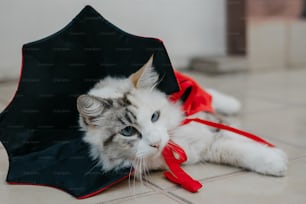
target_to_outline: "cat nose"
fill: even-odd
[[[151,143],[150,146],[154,148],[159,149],[160,145],[160,140],[159,142]]]

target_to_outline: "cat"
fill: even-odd
[[[168,100],[168,96],[156,88],[159,81],[159,76],[152,66],[152,58],[138,71],[127,78],[121,78],[107,77],[99,82],[86,94],[79,96],[77,100],[77,107],[80,116],[79,121],[80,126],[84,133],[83,140],[90,145],[90,155],[92,159],[96,160],[104,171],[117,170],[121,168],[133,166],[136,176],[140,176],[151,170],[158,170],[167,168],[161,153],[170,139],[183,148],[187,155],[187,160],[184,164],[194,164],[200,162],[210,162],[236,166],[266,175],[279,176],[284,176],[286,172],[288,159],[285,153],[277,148],[272,148],[227,131],[219,130],[200,124],[192,122],[185,125],[180,125],[186,117],[183,112],[180,102],[174,103]],[[225,114],[237,113],[240,108],[240,102],[234,98],[213,90],[207,90],[212,96],[212,104],[215,111]],[[219,122],[223,121],[215,114],[200,112],[191,116]]]

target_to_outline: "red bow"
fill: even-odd
[[[180,166],[184,162],[187,160],[186,154],[182,148],[178,145],[170,141],[163,150],[162,154],[166,163],[171,171],[164,172],[165,177],[172,182],[181,185],[185,189],[193,193],[198,191],[202,186],[202,185],[199,181],[195,180],[186,173]],[[253,134],[225,125],[197,118],[190,119],[185,119],[182,125],[187,124],[191,122],[197,122],[206,125],[230,131],[241,135],[262,144],[270,147],[274,147],[274,145]]]
[[[165,177],[172,182],[180,185],[185,189],[191,192],[196,192],[203,186],[200,182],[195,180],[186,173],[180,166],[181,164],[187,160],[187,157],[183,149],[178,145],[170,141],[164,149],[162,153],[166,163],[171,171],[168,171],[164,172]]]

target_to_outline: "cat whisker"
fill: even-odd
[[[140,159],[139,162],[139,181],[141,185],[142,183],[142,173],[143,175],[142,168],[142,159]]]
[[[95,164],[94,163],[93,167],[88,170],[85,174],[86,175],[90,174],[93,170],[95,168],[99,165],[100,165],[100,162],[97,160]]]
[[[146,154],[148,152],[144,151],[139,151],[136,153],[136,157],[139,158],[143,158]]]
[[[131,189],[131,178],[132,174],[134,177],[135,175],[131,172],[134,171],[133,165],[131,165],[129,173],[128,181],[129,189]],[[134,159],[134,161],[135,161],[135,160]],[[133,162],[132,161],[132,163],[133,163]]]
[[[135,168],[134,179],[134,188],[136,184],[136,178],[140,183],[140,184],[144,185],[144,177],[145,179],[148,175],[148,171],[146,161],[144,158],[145,157],[140,157],[136,158],[133,162]]]
[[[139,172],[138,174],[139,180],[142,185],[145,185],[144,181],[147,181],[149,177],[150,178],[151,177],[150,174],[148,166],[146,162],[146,159],[143,157],[142,156],[139,160]]]
[[[144,176],[145,180],[148,180],[148,178],[151,178],[150,172],[146,162],[146,160],[144,160]]]
[[[138,172],[136,170],[138,169],[139,163],[138,159],[136,158],[135,158],[132,163],[133,164],[130,169],[129,184],[129,189],[131,189],[131,176],[133,176],[133,191],[132,195],[136,195],[136,179]],[[133,170],[133,174],[132,172]]]

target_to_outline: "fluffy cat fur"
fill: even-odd
[[[236,134],[226,131],[220,131],[198,123],[191,123],[181,126],[181,122],[186,118],[181,109],[181,104],[170,102],[165,94],[155,88],[158,82],[159,77],[152,67],[152,58],[137,72],[133,74],[128,78],[116,78],[108,77],[100,81],[85,95],[78,96],[77,107],[80,114],[80,126],[85,132],[84,140],[89,144],[91,157],[96,160],[104,171],[133,166],[137,176],[141,175],[152,169],[167,169],[161,154],[163,149],[170,139],[182,147],[186,152],[188,159],[184,164],[192,164],[203,161],[226,164],[243,168],[263,174],[277,176],[284,176],[287,169],[287,156],[282,150],[268,147]],[[235,99],[213,90],[207,90],[213,97],[213,106],[216,111],[225,114],[238,113],[241,104]],[[191,116],[221,122],[217,116],[209,113],[202,112]]]

